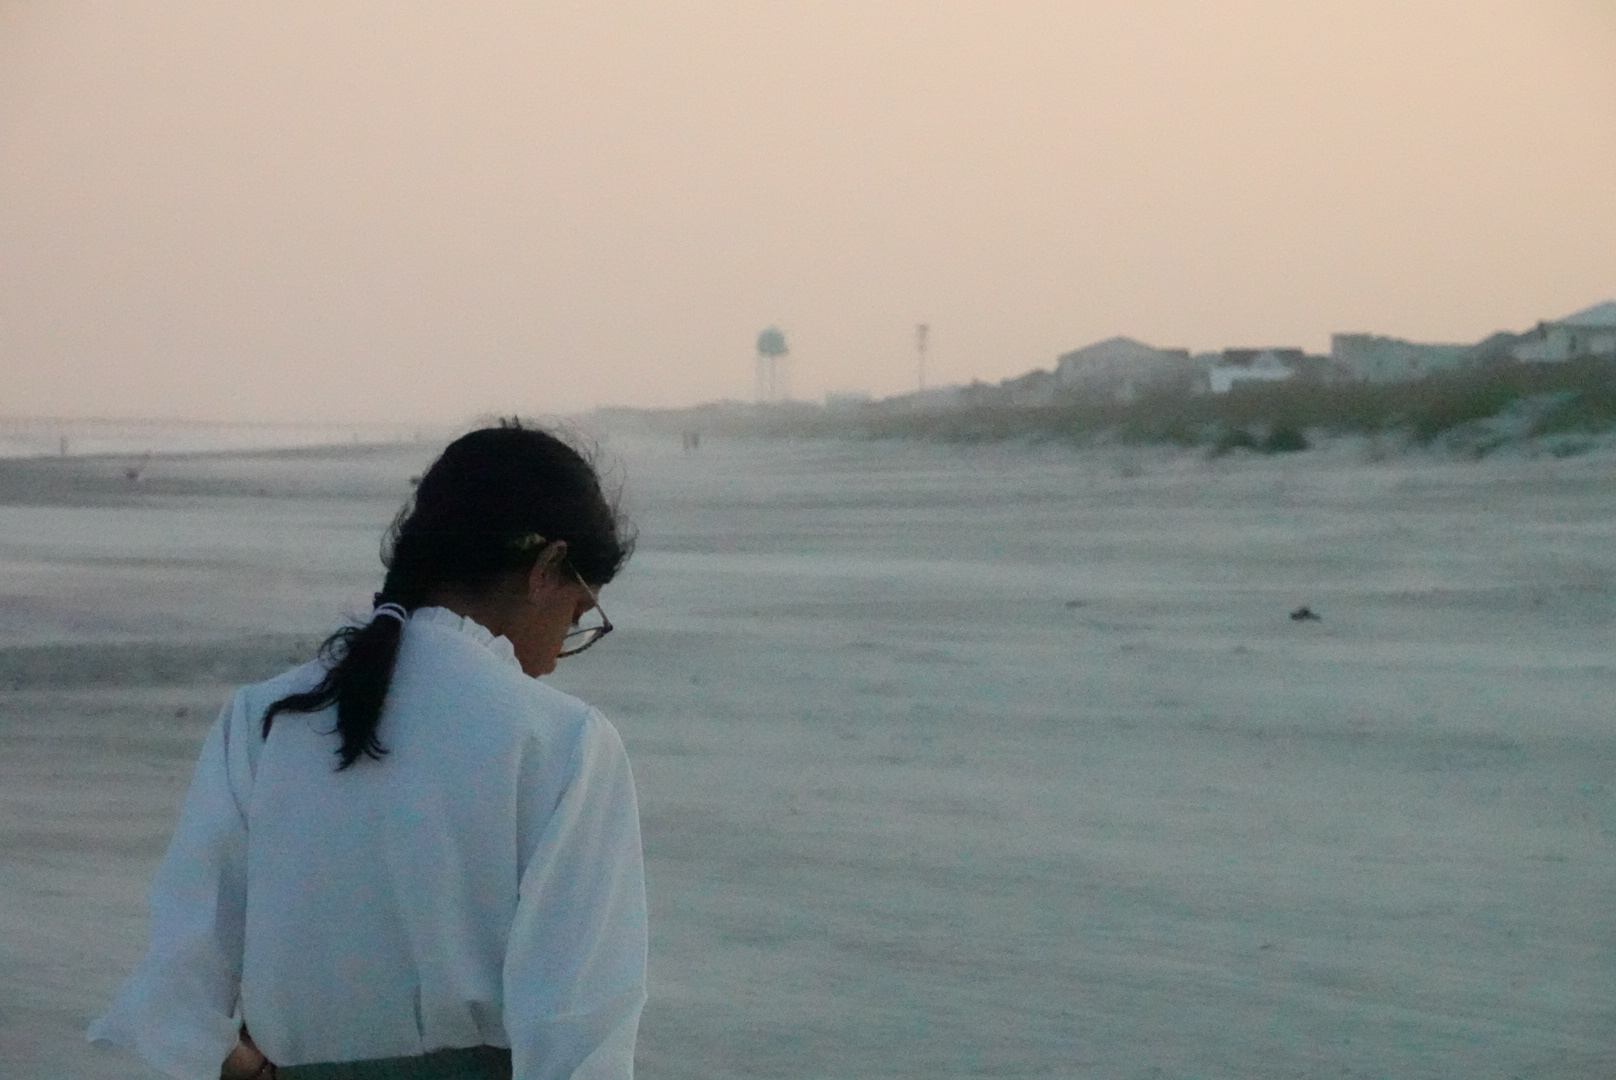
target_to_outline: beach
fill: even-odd
[[[563,662],[551,682],[601,707],[623,733],[640,789],[652,923],[651,983],[638,1066],[648,1080],[760,1077],[1452,1078],[1607,1078],[1616,1073],[1616,708],[1616,458],[1369,456],[1350,443],[1302,454],[1216,458],[1164,448],[713,439],[686,453],[677,442],[605,437],[641,547],[603,599],[618,630],[591,652]],[[205,730],[233,687],[304,660],[338,621],[369,609],[380,535],[436,446],[408,443],[151,456],[130,479],[130,457],[0,459],[0,1075],[21,1080],[154,1076],[81,1035],[144,949],[145,897]]]

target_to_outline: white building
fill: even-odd
[[[1361,333],[1337,333],[1331,337],[1331,358],[1338,370],[1351,380],[1375,383],[1388,383],[1417,380],[1438,371],[1454,369],[1469,362],[1473,347],[1459,344],[1424,344],[1391,337]]]
[[[1610,301],[1589,308],[1556,321],[1542,323],[1515,348],[1515,359],[1525,362],[1561,362],[1581,357],[1616,356],[1616,301]]]
[[[1297,377],[1304,355],[1301,349],[1269,349],[1227,349],[1207,370],[1207,377],[1211,391],[1218,394],[1227,393],[1241,382],[1272,383]]]
[[[1193,382],[1195,370],[1186,349],[1160,349],[1120,335],[1061,355],[1056,363],[1055,379],[1062,388],[1125,401],[1134,401],[1145,389],[1164,388]]]

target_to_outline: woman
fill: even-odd
[[[210,733],[152,895],[151,949],[90,1038],[131,1047],[155,1067],[181,1080],[407,1077],[629,1077],[644,988],[646,924],[637,810],[629,767],[616,731],[596,710],[535,680],[610,630],[596,599],[632,548],[589,462],[558,438],[512,424],[473,432],[452,443],[428,471],[391,531],[386,578],[370,620],[332,635],[317,661],[237,693]]]

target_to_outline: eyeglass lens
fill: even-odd
[[[596,643],[606,633],[606,627],[598,626],[571,632],[565,637],[560,656],[570,656],[582,651]]]

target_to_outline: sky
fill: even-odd
[[[753,395],[753,343],[770,324],[786,334],[795,396],[905,392],[916,385],[915,325],[927,323],[929,382],[995,381],[1053,363],[1057,354],[1119,333],[1166,347],[1298,346],[1325,352],[1332,332],[1365,330],[1427,341],[1469,341],[1616,298],[1616,1],[1593,0],[664,0],[660,2],[0,0],[0,415],[454,423],[483,412],[554,413],[605,405],[670,406]]]

